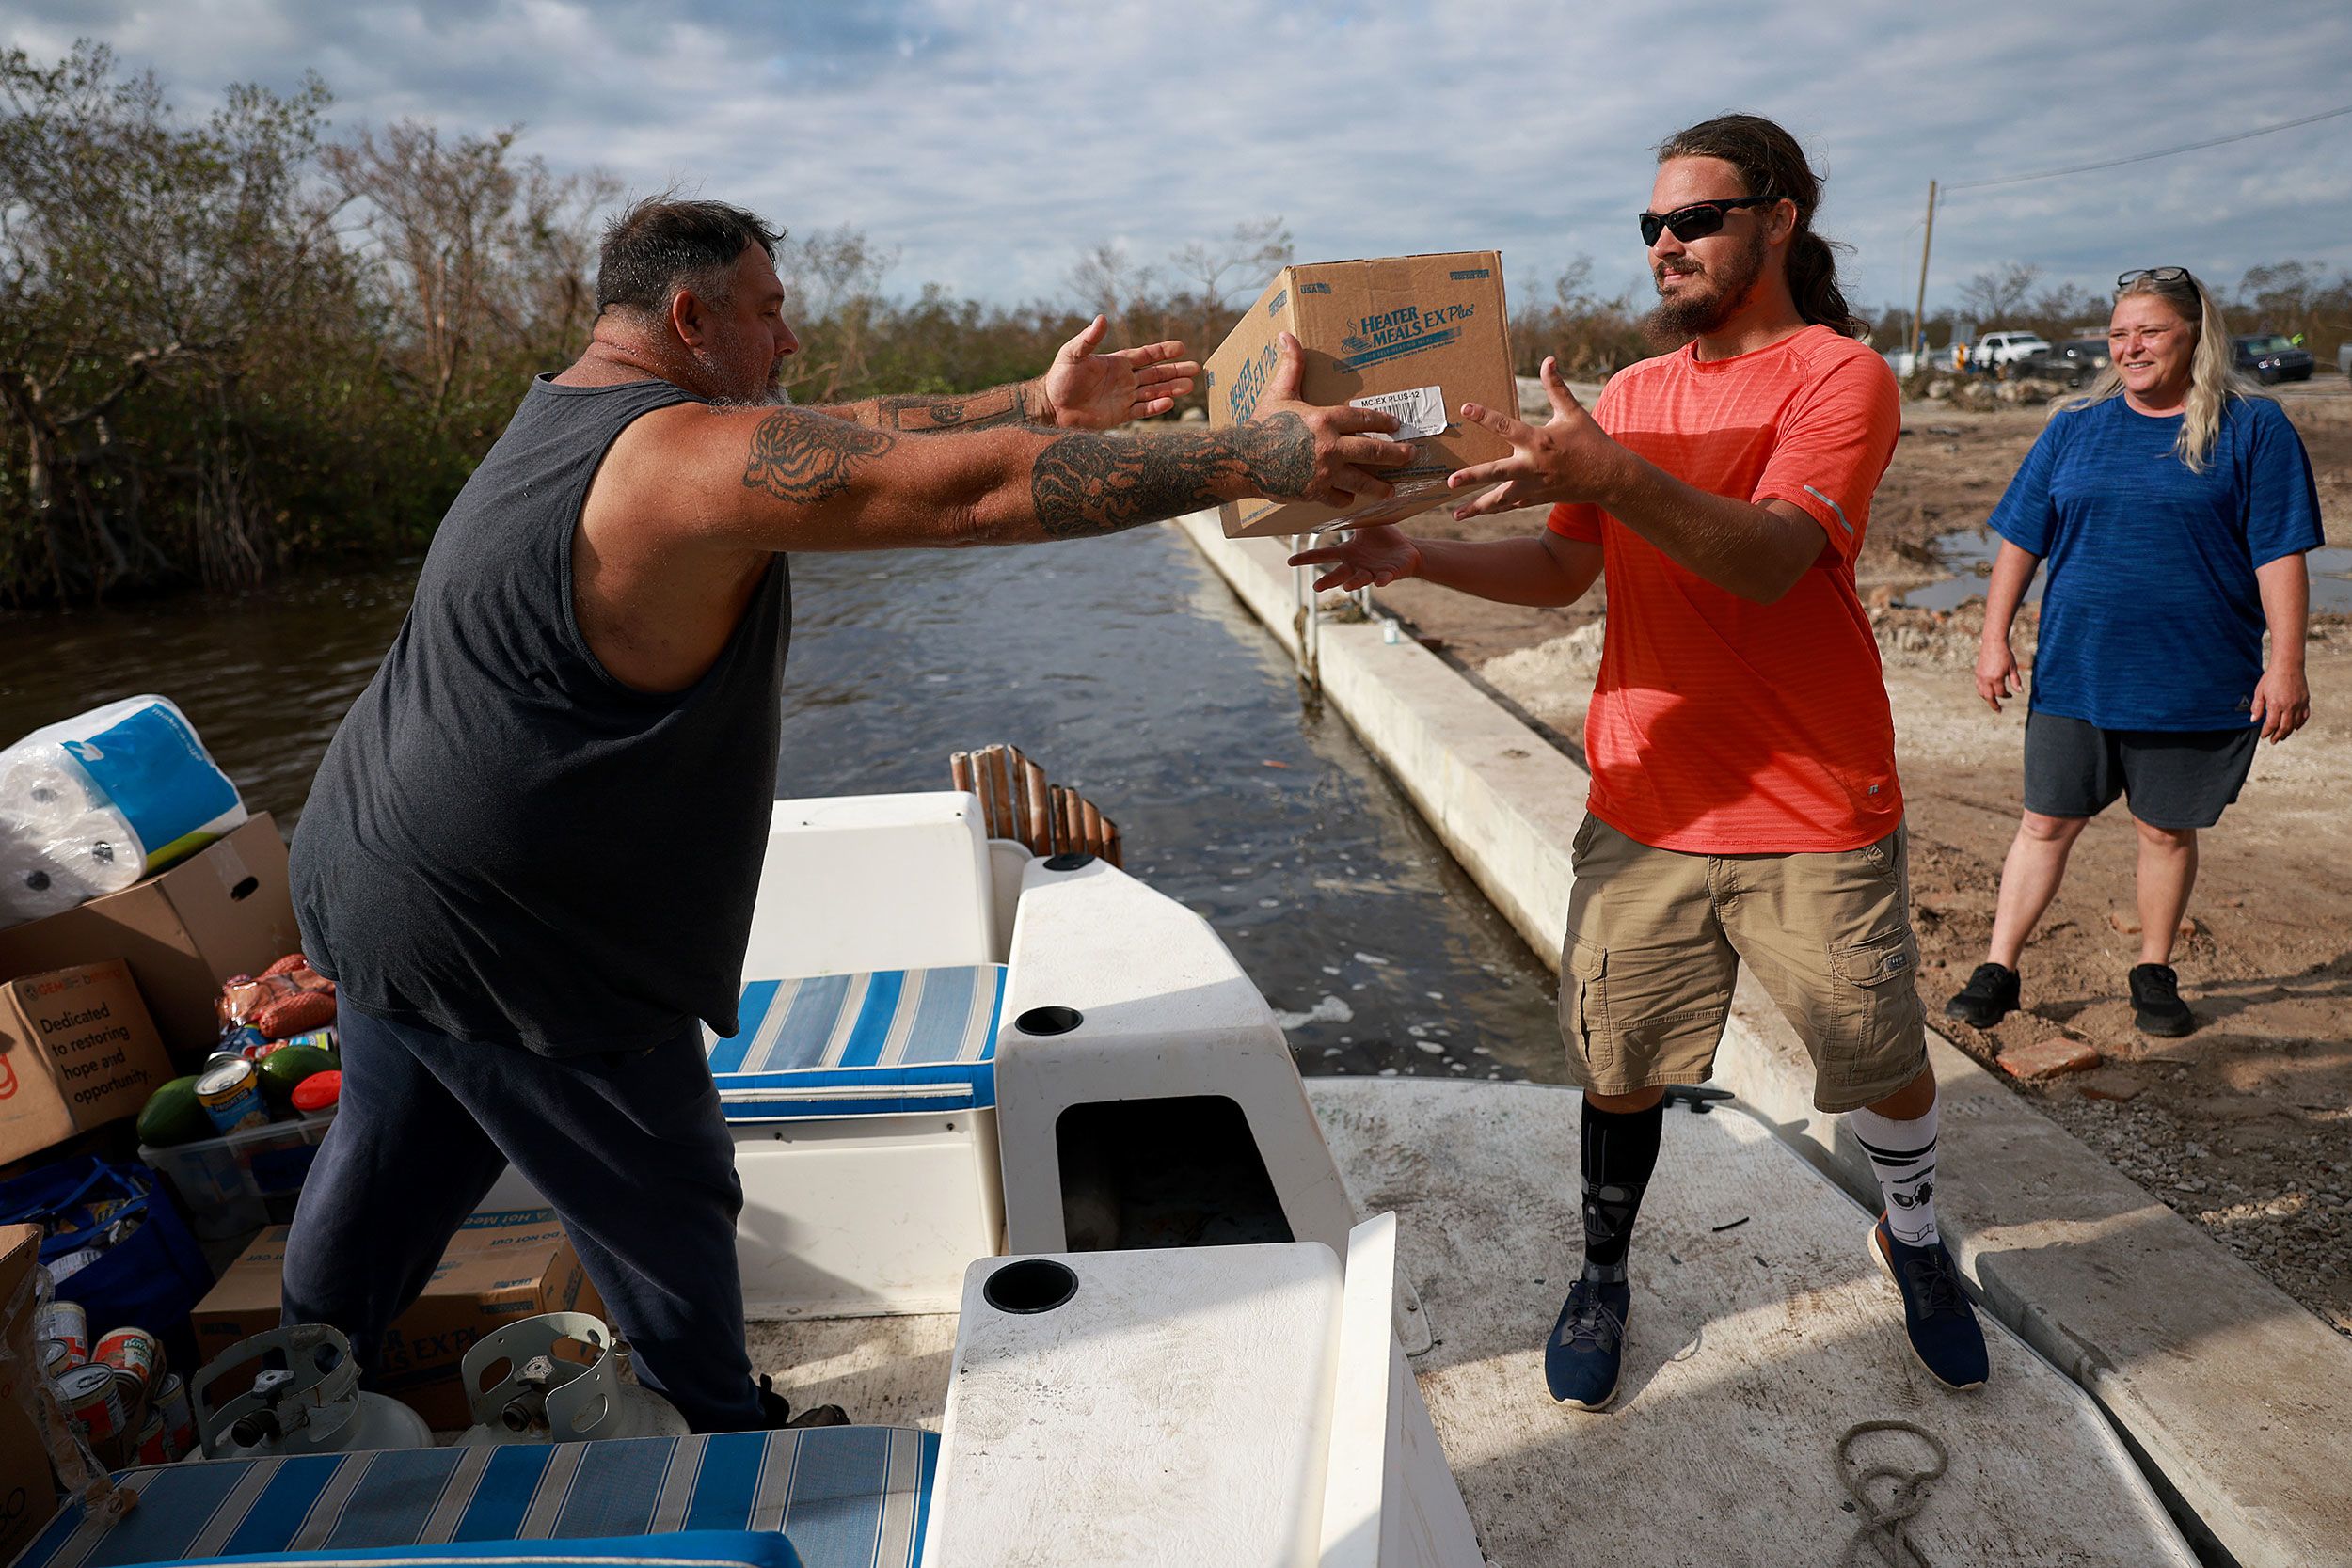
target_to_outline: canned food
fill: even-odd
[[[61,1283],[104,1255],[101,1247],[85,1247],[53,1259],[46,1266],[51,1274],[53,1284]]]
[[[155,1336],[143,1329],[125,1326],[103,1335],[96,1344],[93,1364],[111,1368],[124,1386],[123,1402],[127,1409],[135,1409],[144,1402],[167,1370],[163,1347]]]
[[[170,1450],[167,1425],[159,1412],[151,1412],[141,1427],[135,1451],[137,1464],[158,1465],[171,1463],[175,1457]]]
[[[90,1365],[73,1369],[57,1381],[56,1391],[69,1415],[82,1424],[92,1442],[102,1442],[120,1433],[126,1418],[113,1369],[105,1366]]]
[[[226,1064],[245,1060],[238,1051],[225,1048],[215,1052],[208,1056],[203,1065],[202,1071],[208,1072]]]
[[[61,1342],[69,1348],[75,1362],[87,1362],[90,1357],[90,1342],[87,1313],[79,1304],[71,1300],[54,1299],[38,1313],[37,1322],[37,1338]]]
[[[75,1355],[71,1345],[64,1341],[52,1339],[41,1342],[41,1354],[44,1375],[53,1382],[76,1366],[84,1364],[81,1358]]]
[[[258,1085],[258,1072],[253,1063],[239,1057],[210,1068],[197,1080],[196,1096],[217,1130],[223,1133],[268,1124],[268,1114]]]
[[[167,1441],[174,1461],[195,1449],[196,1433],[191,1404],[184,1379],[175,1372],[167,1374],[157,1386],[153,1403],[166,1423]]]

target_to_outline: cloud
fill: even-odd
[[[201,109],[233,80],[290,88],[313,69],[336,90],[341,125],[421,117],[455,133],[523,122],[526,147],[561,169],[604,165],[639,191],[683,180],[803,230],[850,223],[902,257],[890,284],[907,293],[928,280],[998,302],[1066,295],[1063,280],[1080,250],[1116,235],[1144,262],[1256,217],[1282,214],[1308,259],[1432,249],[1501,248],[1516,292],[1539,289],[1580,254],[1610,290],[1645,277],[1631,217],[1647,198],[1654,142],[1677,126],[1733,106],[1788,122],[1829,177],[1821,229],[1852,245],[1850,294],[1875,304],[1912,297],[1928,180],[1960,182],[2175,145],[2351,102],[2352,7],[2291,2],[2265,9],[2262,24],[2192,0],[2058,8],[2042,0],[1989,0],[1964,8],[1697,0],[1664,6],[1561,6],[1543,0],[1367,8],[1301,0],[857,6],[711,0],[660,7],[563,0],[427,0],[327,7],[280,0],[15,0],[0,41],[53,55],[85,34],[166,76],[182,105]],[[1953,195],[1937,217],[1931,298],[1949,298],[1971,273],[2010,260],[2092,285],[2124,266],[2176,261],[2230,283],[2251,264],[2293,257],[2352,267],[2351,176],[2338,122],[2109,172]]]

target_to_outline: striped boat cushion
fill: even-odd
[[[485,1568],[488,1563],[532,1568],[805,1568],[784,1536],[745,1531],[697,1531],[622,1538],[539,1543],[489,1542],[457,1543],[436,1546],[349,1547],[182,1560],[169,1568]]]
[[[993,1050],[1007,972],[1003,966],[990,965],[749,982],[742,992],[738,1033],[723,1039],[706,1032],[710,1065],[729,1121],[867,1115],[993,1105]]]
[[[475,1542],[592,1539],[687,1530],[750,1530],[787,1535],[806,1568],[910,1568],[916,1562],[937,1459],[938,1436],[906,1428],[837,1427],[778,1432],[548,1445],[458,1447],[183,1464],[125,1471],[118,1478],[138,1493],[138,1504],[119,1520],[87,1519],[70,1502],[17,1560],[15,1568],[103,1568],[215,1556]]]

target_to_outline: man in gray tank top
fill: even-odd
[[[407,620],[324,758],[293,846],[294,892],[307,956],[341,984],[343,1095],[299,1205],[283,1275],[286,1319],[336,1324],[374,1371],[395,1364],[387,1329],[421,1291],[451,1235],[510,1163],[555,1206],[647,1384],[664,1391],[698,1432],[775,1425],[784,1410],[750,1379],[734,1240],[741,1192],[703,1048],[703,1026],[731,1036],[776,766],[791,553],[1043,542],[1104,535],[1232,499],[1379,499],[1380,473],[1410,459],[1388,415],[1298,402],[1300,350],[1291,340],[1256,419],[1229,431],[1103,432],[1171,407],[1197,373],[1178,342],[1099,355],[1099,316],[1038,380],[961,398],[884,398],[832,408],[794,408],[778,390],[781,362],[797,348],[772,258],[778,234],[739,208],[657,198],[617,218],[602,246],[594,341],[569,370],[538,379],[436,532]]]

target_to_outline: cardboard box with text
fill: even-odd
[[[238,973],[256,973],[300,945],[289,891],[286,847],[271,817],[264,812],[188,859],[129,888],[56,914],[0,931],[0,981],[110,958],[125,960],[168,1052],[192,1070],[218,1037],[215,1005],[222,981]]]
[[[550,1209],[478,1212],[468,1219],[451,1242],[420,1298],[395,1323],[378,1352],[373,1387],[415,1408],[436,1431],[462,1429],[471,1424],[468,1397],[458,1373],[465,1352],[481,1337],[509,1323],[548,1312],[576,1310],[601,1315],[603,1303]],[[191,1320],[201,1357],[208,1363],[239,1341],[278,1324],[287,1226],[265,1227],[196,1307]]]
[[[1514,414],[1518,406],[1500,254],[1470,252],[1286,266],[1207,361],[1205,386],[1211,427],[1228,429],[1254,416],[1277,364],[1279,333],[1292,331],[1305,349],[1304,401],[1325,406],[1369,401],[1406,420],[1399,438],[1414,439],[1414,461],[1404,468],[1380,471],[1396,492],[1389,499],[1343,509],[1311,502],[1243,501],[1219,508],[1228,537],[1285,535],[1394,521],[1470,496],[1445,489],[1446,478],[1457,468],[1508,456],[1509,445],[1482,427],[1461,422],[1460,406],[1472,402]]]
[[[57,1490],[42,1430],[41,1411],[46,1393],[36,1330],[33,1278],[43,1231],[38,1225],[0,1226],[0,1561],[11,1560],[40,1529],[56,1509]]]
[[[124,962],[114,959],[17,979],[0,986],[0,1162],[11,1162],[38,1153],[89,1129],[136,1114],[152,1091],[173,1076],[171,1065]]]

